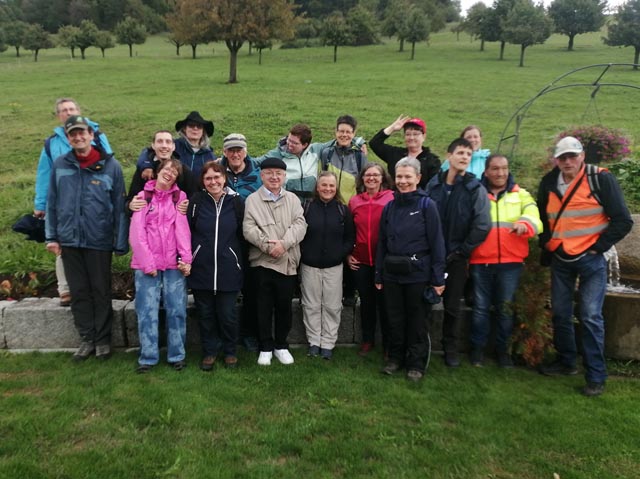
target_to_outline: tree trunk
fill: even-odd
[[[230,65],[229,78],[228,83],[238,83],[237,74],[237,57],[239,49],[243,46],[243,41],[235,40],[226,40],[225,42],[230,53]]]
[[[72,59],[75,59],[75,47],[71,47],[71,55]]]
[[[179,56],[180,56],[180,46],[178,43],[176,46],[176,55]]]
[[[37,49],[35,50],[34,51],[34,62],[37,62],[38,60],[38,56],[39,50]]]
[[[16,52],[16,57],[20,57],[20,53],[19,52],[20,46],[15,46]]]
[[[131,57],[132,59],[132,45],[134,44],[128,44],[129,48],[130,59]]]
[[[85,53],[86,47],[84,48],[81,47],[80,49],[81,55],[81,59],[84,60],[85,58]]]
[[[253,47],[253,45],[251,41],[249,43],[249,51],[248,55],[251,56],[253,52],[252,53]]]
[[[634,65],[633,69],[636,70],[638,70],[638,65],[640,54],[640,47],[636,46],[635,48],[634,61]]]
[[[573,51],[574,40],[575,34],[570,34],[569,37],[568,47],[568,51]]]
[[[105,48],[101,48],[102,56],[102,58],[105,58]]]
[[[504,58],[505,41],[501,41],[500,50],[499,60],[503,60]]]
[[[262,48],[258,49],[259,57],[259,65],[263,64],[262,63],[262,49],[260,49]]]
[[[191,44],[192,50],[192,59],[196,59],[196,52],[197,44]]]
[[[521,50],[519,67],[523,67],[524,65],[524,58],[525,50],[527,46],[526,44],[522,44],[521,46]]]
[[[335,64],[337,61],[337,55],[338,45],[334,45],[334,51],[333,60]]]
[[[404,38],[400,38],[400,41],[399,52],[403,52],[404,50]]]
[[[483,39],[481,39],[480,50],[482,53],[485,49],[485,40]]]
[[[417,42],[412,42],[411,61],[412,60],[414,60],[415,54],[415,43]]]

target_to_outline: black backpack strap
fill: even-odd
[[[600,204],[602,204],[600,193],[601,190],[600,185],[599,177],[600,169],[596,166],[592,164],[585,164],[585,171],[587,179],[588,184],[590,188],[592,195],[596,200]]]

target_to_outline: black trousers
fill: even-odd
[[[423,301],[423,293],[427,283],[423,282],[417,283],[402,284],[386,281],[383,288],[387,310],[389,326],[389,359],[405,366],[407,370],[416,370],[424,372],[428,364],[431,349],[429,331],[431,305]]]
[[[257,313],[257,295],[258,289],[256,282],[257,268],[250,267],[245,269],[244,273],[242,293],[242,310],[240,324],[240,339],[249,337],[258,338]]]
[[[291,300],[292,302],[296,276],[288,276],[264,267],[256,267],[256,273],[258,334],[260,351],[270,351],[274,349],[288,349],[287,337],[291,329],[292,319]],[[272,326],[272,317],[275,317],[275,322]]]
[[[97,345],[109,345],[111,341],[111,333],[113,316],[111,298],[111,274],[112,252],[82,248],[62,247],[62,259],[72,298],[71,308],[76,328],[83,341],[91,342]]]
[[[384,349],[388,350],[388,328],[387,313],[384,298],[384,290],[380,291],[375,288],[375,267],[363,264],[360,264],[358,270],[351,270],[360,299],[360,310],[361,316],[362,338],[362,343],[375,343],[375,337],[377,318],[379,317],[381,326]]]
[[[463,296],[468,275],[468,262],[466,258],[459,258],[452,261],[448,262],[446,268],[447,278],[445,282],[445,290],[443,295],[444,313],[443,320],[442,343],[443,349],[445,353],[455,353],[458,349],[458,341],[459,321],[461,300]]]

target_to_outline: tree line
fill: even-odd
[[[30,7],[21,11],[17,5],[39,5],[40,0],[0,0],[0,52],[12,46],[20,57],[20,48],[33,51],[36,62],[40,50],[59,45],[70,49],[72,58],[79,50],[81,58],[85,59],[85,50],[92,46],[99,48],[104,58],[105,50],[115,46],[114,40],[129,47],[129,55],[133,57],[133,45],[144,43],[148,35],[161,25],[179,56],[181,47],[190,45],[192,57],[196,58],[197,46],[217,41],[224,42],[230,53],[229,83],[237,82],[237,54],[244,44],[248,44],[250,52],[254,47],[261,54],[263,49],[270,48],[274,40],[282,41],[282,48],[296,48],[315,45],[331,45],[335,63],[339,47],[347,45],[359,46],[378,43],[381,35],[398,38],[400,52],[404,50],[405,42],[411,44],[411,60],[415,55],[416,42],[428,41],[431,33],[443,29],[448,21],[458,21],[460,6],[458,0],[331,0],[327,1],[255,0],[114,0],[123,3],[125,16],[115,23],[111,30],[98,27],[112,21],[113,17],[103,12],[101,24],[87,17],[74,24],[59,25],[54,36],[41,23],[29,23],[19,18],[30,18]],[[466,17],[451,30],[458,33],[465,31],[480,40],[480,50],[484,49],[485,42],[500,42],[500,57],[502,61],[506,42],[521,45],[520,66],[524,65],[525,49],[532,45],[544,43],[553,31],[569,37],[568,49],[572,51],[576,35],[599,30],[605,22],[606,0],[556,0],[547,8],[530,0],[495,0],[491,8],[479,2],[471,7]],[[602,40],[610,46],[631,46],[635,48],[634,63],[638,63],[640,51],[640,0],[630,0],[619,8],[608,24],[608,35]],[[100,0],[46,0],[50,10],[57,7],[67,12],[71,22],[86,3],[95,8],[113,3]]]
[[[523,66],[525,51],[529,46],[544,43],[553,32],[568,36],[568,50],[573,51],[575,37],[580,34],[599,31],[607,20],[605,13],[608,7],[606,0],[554,0],[546,10],[542,3],[536,4],[531,0],[495,0],[490,8],[481,2],[474,4],[469,10],[465,19],[452,30],[458,33],[465,31],[480,41],[480,51],[484,50],[484,42],[500,42],[499,60],[503,60],[505,43],[519,44],[521,49],[519,66]],[[635,51],[633,64],[637,64],[640,52],[640,0],[630,0],[620,6],[607,25],[608,35],[602,38],[604,43],[611,46],[633,46]]]

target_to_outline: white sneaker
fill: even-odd
[[[273,354],[272,352],[265,351],[261,351],[257,362],[258,364],[263,366],[267,366],[271,365],[271,361]]]
[[[295,363],[294,362],[294,358],[290,353],[288,349],[275,349],[273,353],[275,356],[280,362],[281,363],[286,365]]]

